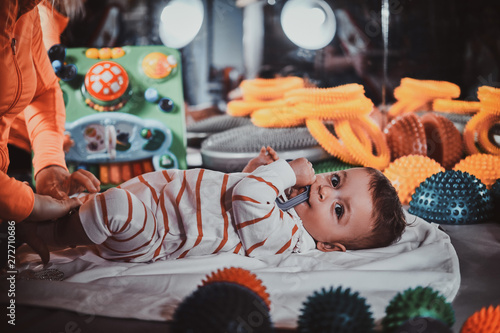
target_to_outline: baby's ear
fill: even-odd
[[[317,249],[324,252],[339,251],[346,252],[346,248],[343,244],[335,242],[333,243],[322,242],[318,241],[317,244]]]

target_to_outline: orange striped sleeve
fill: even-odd
[[[154,258],[158,257],[160,253],[164,240],[169,231],[169,225],[168,214],[166,210],[164,194],[162,193],[160,196],[160,207],[162,212],[164,227],[164,233],[161,241],[154,254]]]
[[[156,219],[153,214],[152,216],[154,220],[154,225],[153,232],[149,240],[143,244],[131,250],[122,251],[111,248],[108,244],[104,243],[103,242],[103,246],[115,252],[120,253],[126,254],[127,253],[134,252],[150,244],[152,241],[156,232]],[[147,221],[148,216],[147,215],[147,209],[145,205],[144,204],[145,214],[145,218],[143,223],[143,227],[140,231],[130,238],[126,240],[129,240],[134,238],[138,235],[142,233],[142,232],[145,228]],[[124,240],[118,240],[114,239],[116,241],[121,242]]]
[[[249,175],[248,177],[264,183],[271,187],[275,191],[277,196],[279,195],[279,191],[274,184],[263,179],[263,178],[252,175]]]
[[[273,206],[273,207],[268,214],[267,213],[264,217],[258,218],[241,223],[236,226],[236,229],[239,230],[249,225],[251,225],[257,223],[270,217],[274,210],[275,206]]]
[[[163,170],[162,173],[164,177],[167,181],[167,182],[171,182],[172,180],[170,176],[166,170]]]
[[[128,207],[129,207],[128,211],[128,215],[127,220],[123,226],[118,232],[119,233],[124,231],[125,229],[130,223],[132,219],[133,215],[133,208],[132,199],[130,193],[127,191],[125,191],[127,196]]]
[[[102,215],[104,220],[104,224],[110,233],[111,231],[109,228],[109,222],[108,218],[107,205],[105,200],[104,195],[99,195],[99,198],[101,203],[101,207]]]
[[[246,255],[249,256],[251,253],[252,252],[257,248],[263,246],[267,240],[267,237],[266,239],[262,241],[257,243],[252,246],[246,251]]]
[[[223,181],[221,189],[220,199],[221,211],[221,215],[223,216],[224,224],[223,238],[221,242],[214,252],[212,253],[214,254],[220,251],[226,243],[228,239],[228,229],[229,223],[228,218],[228,214],[226,210],[225,203],[226,192],[227,188],[227,184],[229,176],[228,174],[224,174]]]
[[[245,201],[260,204],[260,202],[252,198],[246,196],[240,195],[233,195],[232,197],[232,201]]]
[[[282,210],[280,208],[280,219],[283,219],[284,215]]]
[[[203,237],[202,221],[201,198],[200,192],[203,175],[205,170],[201,169],[198,175],[195,191],[196,201],[196,214],[198,234],[197,238],[192,248],[187,250],[180,255],[179,258],[184,258],[190,250],[198,245],[201,241]]]
[[[147,186],[150,190],[152,194],[153,198],[155,202],[158,202],[158,197],[156,192],[154,188],[146,181],[142,175],[138,176],[138,178],[140,181],[142,183]]]
[[[290,247],[292,240],[293,237],[298,229],[298,227],[296,224],[292,230],[292,237],[281,249],[276,252],[276,254],[280,254],[284,252],[284,251]]]
[[[114,241],[119,242],[125,242],[129,241],[133,239],[143,232],[145,232],[144,231],[146,227],[148,215],[147,214],[147,209],[144,203],[143,204],[145,216],[142,228],[133,235],[130,237],[126,239],[118,239],[114,236],[111,237]],[[155,220],[154,218],[155,222],[154,230],[156,230],[156,217]]]
[[[183,179],[181,187],[178,194],[176,198],[176,204],[175,208],[177,213],[177,216],[179,216],[179,204],[186,187],[187,183],[186,175],[186,171],[184,171],[183,174]],[[184,237],[184,238],[177,248],[174,252],[175,252],[182,248],[184,245],[186,241],[186,237]],[[185,235],[185,230],[183,226],[182,222],[178,222],[181,233]]]
[[[236,247],[234,251],[232,252],[236,254],[240,252],[238,251],[240,251],[242,247],[242,243],[240,242]]]

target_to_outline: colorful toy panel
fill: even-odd
[[[74,168],[84,167],[92,171],[101,170],[109,173],[100,177],[102,182],[116,184],[144,172],[172,168],[187,169],[184,105],[179,51],[162,46],[125,46],[121,48],[107,49],[96,49],[76,48],[66,49],[64,66],[73,65],[77,68],[77,75],[71,79],[60,81],[66,106],[66,130],[75,143],[67,154],[68,164]],[[117,177],[114,172],[120,173]]]

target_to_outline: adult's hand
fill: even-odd
[[[66,215],[72,210],[79,207],[82,203],[78,198],[56,199],[50,196],[46,195],[35,194],[34,206],[32,211],[25,221],[42,221],[53,220],[62,217]]]
[[[66,170],[59,166],[50,166],[39,171],[35,179],[36,183],[36,189],[38,194],[48,195],[57,199],[66,199],[71,195],[82,191],[86,189],[89,193],[94,193],[100,191],[100,182],[91,172],[82,169],[78,170],[71,174]]]

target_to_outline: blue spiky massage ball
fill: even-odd
[[[493,203],[490,192],[482,182],[474,176],[466,172],[451,170],[437,173],[428,178],[423,182],[417,188],[411,199],[410,204],[409,212],[422,218],[430,222],[434,222],[444,224],[472,224],[484,222],[492,218],[493,212]]]
[[[401,293],[398,293],[390,302],[385,311],[386,315],[382,321],[384,332],[393,332],[406,321],[412,318],[422,317],[433,318],[442,321],[450,328],[455,321],[454,311],[451,305],[447,302],[443,296],[429,287],[418,287],[414,289],[408,289]]]
[[[335,291],[332,286],[328,291],[322,288],[321,292],[315,292],[304,302],[301,310],[301,314],[298,319],[298,333],[316,333],[321,332],[326,333],[330,332],[341,333],[368,333],[373,331],[374,321],[368,305],[366,303],[364,298],[359,297],[357,292],[353,294],[350,292],[350,288],[343,290],[339,286]]]
[[[494,208],[496,213],[494,214],[494,218],[496,218],[497,222],[500,222],[500,179],[497,179],[493,185],[492,186],[490,192],[492,197],[493,203]]]
[[[249,289],[238,284],[227,282],[214,282],[200,287],[182,301],[177,308],[174,314],[171,328],[173,333],[218,333],[222,332],[233,333],[251,332],[266,333],[274,332],[268,308],[264,301],[255,293]]]

